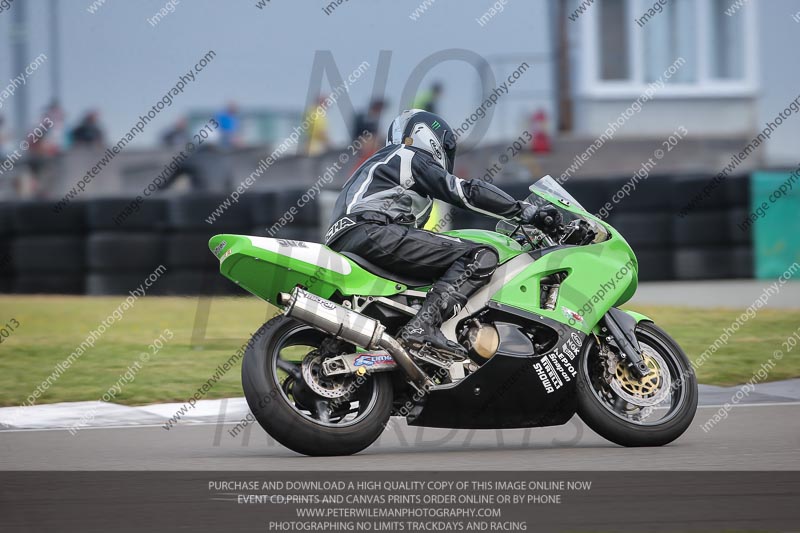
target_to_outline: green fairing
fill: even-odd
[[[262,299],[275,304],[278,292],[289,291],[298,284],[304,286],[310,291],[324,298],[329,298],[337,291],[344,295],[362,295],[385,296],[396,294],[406,290],[406,286],[374,275],[343,256],[340,257],[350,265],[350,274],[343,274],[316,264],[293,258],[288,254],[273,252],[253,245],[249,236],[222,234],[210,238],[209,247],[221,260],[220,272],[243,288]]]
[[[653,320],[647,316],[643,314],[634,311],[628,310],[623,310],[623,311],[631,316],[635,319],[637,323],[644,322],[653,322]]]
[[[611,237],[606,241],[581,247],[571,246],[555,250],[540,257],[491,297],[493,301],[534,313],[568,325],[585,333],[590,333],[610,308],[619,306],[628,301],[634,294],[638,285],[638,263],[630,246],[610,225],[573,204],[563,201],[559,198],[538,192],[547,201],[581,217],[588,218],[605,227]],[[566,271],[569,275],[561,285],[554,310],[543,309],[540,304],[540,285],[542,278],[559,271]]]
[[[499,260],[501,264],[524,252],[522,247],[514,240],[502,234],[490,231],[470,229],[465,230],[455,230],[442,233],[444,234],[459,238],[492,246],[499,253]]]
[[[627,301],[635,290],[637,283],[636,263],[621,270],[619,265],[625,265],[633,256],[625,243],[613,238],[607,242],[581,247],[568,247],[547,254],[535,261],[506,285],[492,297],[494,301],[536,313],[568,325],[588,334],[609,309]],[[539,304],[540,284],[542,278],[559,271],[566,271],[568,276],[561,285],[554,310],[542,309]]]
[[[631,310],[623,309],[622,311],[634,318],[637,324],[644,322],[654,322],[651,318],[645,315]],[[602,324],[599,323],[593,328],[592,333],[599,335],[601,328]]]
[[[605,241],[584,246],[562,246],[542,255],[534,251],[534,259],[490,298],[494,301],[551,319],[586,333],[591,333],[609,309],[623,304],[631,298],[637,287],[638,263],[630,246],[610,225],[586,212],[580,206],[532,187],[533,192],[564,210],[594,221],[605,228],[610,237]],[[409,287],[372,274],[350,260],[321,245],[278,239],[263,239],[241,235],[224,234],[213,237],[208,245],[221,261],[220,266],[221,273],[258,297],[275,304],[277,293],[286,292],[299,285],[324,298],[329,298],[336,293],[346,296],[356,295],[388,296],[404,292]],[[506,235],[486,230],[455,230],[445,234],[491,246],[498,252],[501,264],[528,253],[528,249]],[[562,270],[569,274],[561,284],[554,309],[543,309],[540,300],[542,278]],[[650,319],[637,313],[627,312],[638,321]],[[329,261],[328,267],[317,265]]]

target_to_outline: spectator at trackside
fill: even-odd
[[[439,113],[438,107],[438,103],[443,91],[443,86],[441,82],[435,80],[430,89],[419,94],[414,101],[412,107],[416,109],[420,109],[437,114]]]
[[[39,196],[45,192],[46,177],[54,170],[56,163],[54,158],[60,153],[61,149],[58,139],[59,125],[63,126],[63,116],[56,102],[45,109],[37,124],[31,127],[28,137],[30,141],[27,157],[27,162],[30,173],[30,180],[27,184],[27,190],[31,195]]]
[[[361,147],[359,155],[360,156],[356,166],[358,166],[376,152],[379,148],[383,146],[383,137],[381,133],[380,123],[383,110],[386,104],[382,99],[373,99],[370,103],[366,111],[356,114],[352,130],[352,141],[359,140]]]
[[[32,154],[42,158],[50,158],[59,154],[62,150],[62,145],[64,114],[58,103],[55,101],[45,108],[37,124],[31,128],[32,138],[33,139],[30,145],[30,150]],[[41,131],[41,137],[36,136]]]
[[[51,155],[55,155],[63,151],[65,147],[65,113],[58,100],[53,100],[45,109],[43,113],[43,118],[48,118],[52,125],[45,133],[45,151]]]
[[[221,148],[228,149],[238,147],[242,145],[241,134],[241,122],[239,114],[238,105],[234,102],[229,102],[226,108],[215,117],[219,124],[220,142]]]
[[[71,145],[75,147],[90,148],[103,148],[105,144],[104,134],[99,125],[99,115],[97,111],[91,110],[85,114],[80,123],[70,132]]]
[[[214,131],[204,143],[191,153],[187,153],[183,150],[165,167],[160,176],[159,189],[164,190],[175,187],[180,187],[179,181],[188,181],[190,190],[220,192],[227,191],[233,179],[233,171],[225,152],[219,145],[221,137],[218,133]]]
[[[366,131],[375,137],[379,137],[381,116],[386,103],[381,99],[373,99],[365,112],[361,112],[356,114],[352,131],[352,139],[354,140],[360,137]]]
[[[304,124],[309,124],[306,137],[307,154],[312,156],[321,154],[330,149],[331,144],[329,138],[327,120],[324,112],[319,112],[324,109],[326,98],[320,95],[315,105],[310,107],[306,112],[304,119]]]
[[[180,117],[177,122],[162,135],[162,142],[165,147],[172,148],[183,148],[191,139],[189,132],[189,125],[188,120],[184,117]]]

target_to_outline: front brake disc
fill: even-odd
[[[610,381],[610,386],[615,393],[627,402],[639,407],[650,407],[655,406],[663,402],[671,392],[672,384],[669,368],[661,355],[647,345],[640,343],[645,362],[652,372],[640,380],[633,374],[624,362],[618,362],[614,371],[614,379]]]

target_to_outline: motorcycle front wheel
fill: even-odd
[[[371,445],[382,433],[390,417],[393,398],[392,381],[387,373],[361,376],[350,375],[327,377],[322,373],[321,362],[326,355],[323,345],[328,335],[293,319],[280,315],[266,323],[255,334],[244,356],[242,368],[242,383],[247,402],[254,417],[269,435],[289,449],[308,456],[329,456],[354,454]],[[346,346],[342,353],[354,352],[356,347]]]
[[[698,395],[697,380],[690,362],[678,344],[664,330],[649,322],[641,322],[635,330],[646,363],[652,372],[640,380],[632,374],[627,365],[608,347],[604,347],[593,335],[588,338],[583,348],[578,376],[578,414],[589,427],[603,437],[617,444],[630,447],[666,445],[681,436],[691,424],[697,409]]]

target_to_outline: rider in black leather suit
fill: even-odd
[[[456,141],[453,131],[441,117],[429,112],[414,109],[405,111],[394,120],[389,128],[387,145],[360,166],[345,184],[338,198],[326,237],[326,244],[334,250],[354,253],[387,270],[435,282],[418,314],[399,332],[398,337],[413,354],[426,342],[438,349],[462,351],[461,347],[447,341],[440,329],[443,322],[456,315],[471,295],[488,282],[498,263],[498,254],[492,247],[421,229],[429,217],[434,199],[462,208],[497,218],[514,219],[526,224],[542,225],[546,217],[560,218],[559,211],[549,205],[541,208],[515,200],[496,187],[481,180],[463,180],[452,174],[456,149]]]

